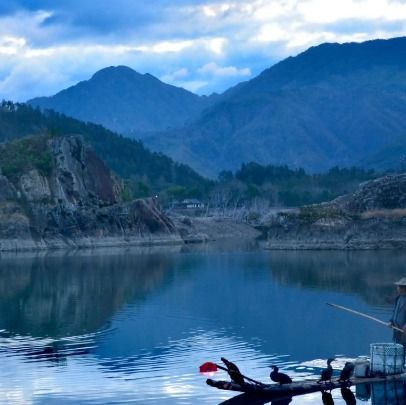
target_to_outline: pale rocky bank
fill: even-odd
[[[237,221],[235,219],[224,217],[192,217],[181,215],[175,215],[171,214],[169,218],[173,221],[181,236],[186,243],[198,243],[203,242],[225,240],[225,239],[232,240],[245,240],[257,238],[261,236],[261,232],[252,226],[246,223]]]
[[[302,207],[293,212],[281,213],[273,217],[267,225],[268,231],[268,249],[343,249],[352,250],[383,249],[406,249],[406,173],[387,176],[361,184],[359,188],[355,193],[346,195],[327,203]]]

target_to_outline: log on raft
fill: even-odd
[[[264,384],[260,385],[254,384],[245,384],[241,385],[234,382],[226,381],[218,381],[210,379],[205,380],[208,385],[219,389],[246,393],[263,394],[269,397],[278,398],[302,395],[322,391],[328,391],[339,388],[347,388],[351,386],[362,384],[370,384],[391,381],[406,381],[406,373],[390,375],[382,375],[360,378],[353,378],[349,381],[341,381],[337,378],[333,378],[331,382],[323,383],[318,383],[317,380],[304,380],[283,385],[275,384]]]

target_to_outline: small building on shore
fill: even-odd
[[[205,208],[205,204],[199,200],[197,199],[185,199],[181,202],[176,203],[175,207],[179,209],[201,209]]]

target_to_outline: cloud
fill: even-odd
[[[160,80],[164,82],[172,84],[180,79],[182,79],[186,78],[189,74],[189,72],[187,68],[180,68],[175,71],[167,73],[160,77]]]
[[[210,62],[198,69],[199,73],[207,74],[215,76],[250,76],[251,72],[249,68],[245,68],[239,69],[233,66],[222,67],[218,65],[214,62]]]
[[[284,57],[296,54],[311,46],[324,42],[362,41],[375,38],[386,38],[406,35],[406,2],[398,0],[213,0],[159,0],[139,1],[127,0],[101,0],[97,1],[69,0],[58,2],[52,0],[9,0],[0,5],[0,97],[21,100],[35,96],[52,94],[78,81],[87,79],[96,71],[106,66],[125,64],[143,73],[148,72],[170,83],[203,93],[223,91],[229,86],[255,75]]]
[[[217,49],[212,49],[211,42],[206,40],[191,41],[186,43],[180,42],[159,42],[155,44],[142,45],[132,44],[109,44],[105,45],[91,44],[82,44],[79,48],[76,44],[52,46],[39,48],[31,47],[24,38],[10,37],[2,37],[0,41],[0,62],[2,66],[0,70],[0,94],[2,98],[24,101],[37,95],[50,95],[79,81],[87,79],[96,71],[112,64],[130,66],[143,73],[150,72],[166,82],[187,88],[191,91],[197,91],[207,85],[207,80],[203,80],[193,74],[197,69],[208,57],[217,55]],[[190,73],[188,68],[177,68],[179,55],[197,65]]]
[[[206,88],[209,86],[209,82],[201,80],[194,80],[184,81],[180,80],[182,81],[176,81],[176,82],[172,84],[185,89],[195,93],[199,93],[201,89]]]
[[[0,54],[3,55],[16,55],[19,51],[22,48],[26,45],[26,41],[24,38],[8,37],[7,36],[0,39]]]
[[[389,21],[406,19],[406,4],[399,1],[377,0],[342,0],[338,1],[312,0],[308,0],[298,3],[298,12],[302,15],[304,20],[313,23],[320,23],[324,24],[333,23],[337,21],[356,19],[363,20],[377,20],[381,19]]]

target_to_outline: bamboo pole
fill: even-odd
[[[400,332],[405,333],[405,331],[404,330],[393,325],[391,325],[379,319],[363,313],[350,309],[340,305],[329,303],[325,303],[328,305],[332,307],[346,311],[359,316],[363,317],[381,324]]]

